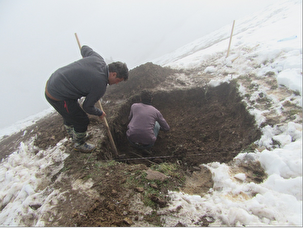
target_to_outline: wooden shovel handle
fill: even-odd
[[[116,157],[118,157],[118,152],[113,139],[108,123],[106,118],[104,115],[103,120],[107,129],[108,135],[113,149]],[[98,100],[98,103],[102,112],[104,112],[103,108],[101,104],[100,100]]]
[[[110,130],[106,117],[103,117],[103,120],[107,129],[108,135],[113,149],[115,154],[115,157],[118,157],[118,152],[116,147],[111,133]],[[77,33],[75,33],[75,36],[80,50],[81,52],[81,45],[77,35]],[[98,103],[102,112],[104,112],[103,108],[101,104],[100,100],[98,100]]]
[[[81,45],[77,35],[77,33],[75,33],[75,36],[80,50],[81,52]]]

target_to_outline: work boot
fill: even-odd
[[[74,144],[74,150],[78,152],[86,153],[90,153],[94,151],[95,147],[95,145],[88,143],[84,142],[86,143],[81,144],[81,145],[77,143]]]
[[[85,153],[90,153],[95,149],[95,145],[91,144],[85,142],[87,137],[87,136],[86,132],[79,132],[73,131],[73,138],[74,146],[73,146],[75,151],[77,151]]]
[[[64,125],[65,128],[69,137],[73,139],[73,133],[74,129],[73,126]]]
[[[65,128],[67,132],[69,138],[73,139],[73,134],[74,130],[73,126],[64,125]],[[86,141],[90,139],[90,137],[91,139],[93,135],[89,133],[86,133],[85,140],[83,141]]]

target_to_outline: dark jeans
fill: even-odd
[[[146,149],[147,149],[151,148],[154,144],[145,145],[132,142],[133,141],[129,140],[128,136],[127,138],[130,144],[134,147],[138,148],[139,149],[143,149],[141,150]]]
[[[89,119],[87,115],[82,109],[77,101],[78,100],[74,100],[56,101],[51,99],[45,94],[46,99],[55,109],[63,118],[64,122],[65,125],[69,126],[73,126],[75,131],[78,132],[85,132],[87,131],[87,127],[89,123]]]
[[[137,148],[142,149],[147,149],[151,148],[154,144],[143,145],[141,144],[135,143],[128,139],[128,136],[127,138],[131,145]],[[160,129],[160,125],[156,120],[155,124],[154,131],[155,136],[157,137]]]

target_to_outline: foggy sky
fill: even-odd
[[[87,44],[107,60],[127,62],[129,69],[173,51],[178,48],[228,24],[232,25],[233,20],[237,20],[262,9],[275,0],[145,0],[11,0],[0,0],[0,75],[1,79],[0,90],[0,105],[1,109],[0,120],[0,128],[4,128],[16,122],[50,107],[44,97],[44,90],[45,84],[50,75],[58,68],[68,64],[81,58],[74,33],[78,34],[81,44]]]

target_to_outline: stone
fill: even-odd
[[[154,183],[151,183],[150,186],[155,189],[158,189],[158,185]]]
[[[127,217],[122,220],[127,224],[130,225],[134,224],[133,223],[133,221],[129,218]]]
[[[141,193],[144,192],[144,188],[142,187],[136,187],[135,189],[136,191]]]
[[[158,180],[163,181],[169,178],[169,177],[162,173],[157,171],[154,171],[150,169],[146,170],[148,171],[144,171],[147,173],[146,179],[151,180]]]

